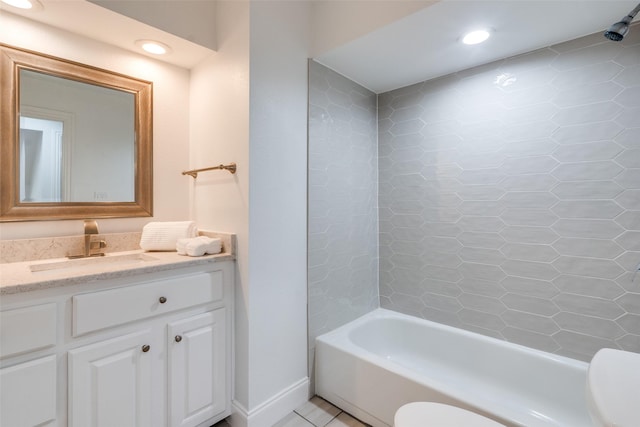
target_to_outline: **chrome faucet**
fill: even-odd
[[[79,258],[99,256],[103,256],[106,254],[99,250],[106,247],[107,245],[105,240],[93,240],[91,235],[95,235],[99,234],[98,228],[97,224],[95,220],[84,220],[84,254],[69,256],[69,258]],[[98,250],[97,253],[93,251]]]

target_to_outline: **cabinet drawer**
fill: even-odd
[[[37,350],[56,345],[56,304],[54,303],[40,305],[4,311],[0,312],[0,358],[3,358],[26,352]]]
[[[72,330],[73,336],[78,336],[89,332],[114,326],[129,322],[146,318],[193,306],[223,300],[223,271],[209,272],[134,285],[127,287],[73,296],[72,301],[73,311]]]

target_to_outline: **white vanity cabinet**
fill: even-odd
[[[56,387],[57,368],[54,350],[57,342],[56,323],[57,316],[55,303],[47,303],[0,311],[0,362],[2,366],[0,370],[0,426],[56,426],[56,404],[57,400]],[[5,366],[5,361],[17,360],[18,363]]]
[[[23,305],[29,293],[41,311],[45,306],[59,318],[50,329],[55,332],[52,344],[41,337],[37,340],[38,349],[29,357],[29,350],[21,350],[1,360],[2,389],[1,426],[16,427],[51,426],[66,427],[207,427],[229,415],[231,406],[231,368],[233,293],[233,261],[221,261],[198,266],[132,276],[128,278],[35,291],[2,299],[3,316],[16,310],[33,311],[32,306],[4,310],[7,305]],[[43,414],[29,419],[4,418],[12,413]],[[24,389],[21,396],[13,393],[16,387]],[[34,412],[35,402],[42,409]]]

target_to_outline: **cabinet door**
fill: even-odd
[[[69,373],[69,427],[142,427],[151,426],[151,378],[152,352],[159,350],[148,347],[152,336],[150,331],[144,331],[89,345],[68,352]]]
[[[0,425],[10,427],[54,426],[56,422],[56,356],[52,355],[6,368],[0,369]]]
[[[168,328],[169,384],[169,413],[170,427],[193,427],[222,413],[227,409],[227,391],[226,358],[227,354],[225,308],[216,310],[171,323]]]

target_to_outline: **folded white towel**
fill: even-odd
[[[143,227],[140,243],[140,247],[146,251],[176,251],[176,243],[178,239],[187,238],[191,238],[197,236],[197,228],[194,221],[177,221],[175,222],[151,222]]]
[[[186,255],[194,257],[197,256],[202,256],[206,254],[216,254],[221,252],[222,248],[222,241],[218,238],[212,238],[204,236],[198,236],[200,237],[190,238],[178,239],[176,243],[176,250],[179,255]]]

